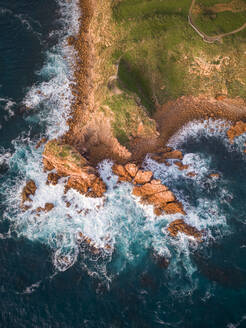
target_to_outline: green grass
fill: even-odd
[[[123,0],[119,1],[112,1],[112,28],[115,41],[111,48],[101,48],[100,56],[109,56],[106,63],[107,71],[111,72],[112,65],[118,65],[118,73],[117,86],[122,90],[122,94],[116,96],[111,87],[103,104],[110,108],[114,116],[113,130],[115,135],[123,145],[129,145],[129,139],[137,130],[139,120],[143,121],[145,131],[155,130],[149,118],[153,115],[157,104],[161,105],[170,100],[174,100],[183,95],[191,95],[208,94],[214,96],[223,92],[227,88],[228,95],[232,97],[240,96],[246,100],[246,72],[245,68],[246,36],[246,30],[234,35],[224,38],[223,42],[210,44],[205,42],[190,26],[187,18],[191,0]],[[203,13],[194,17],[201,30],[210,35],[227,32],[240,26],[244,23],[245,12],[236,13],[228,12],[221,12],[212,17]],[[227,3],[231,0],[197,0],[203,8],[211,6],[217,3]],[[203,68],[199,66],[201,62],[205,62],[211,69],[204,73]],[[230,63],[225,65],[223,60],[228,57]]]
[[[205,33],[211,36],[213,35],[230,32],[242,26],[246,21],[246,11],[239,12],[223,11],[225,12],[214,13],[211,11],[209,11],[207,6],[205,6],[204,2],[200,2],[201,4],[202,12],[198,15],[194,16],[194,20],[197,26]]]

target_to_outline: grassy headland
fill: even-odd
[[[221,42],[205,43],[189,25],[187,21],[191,0],[100,0],[100,3],[92,0],[81,0],[82,12],[81,30],[77,40],[75,46],[80,55],[77,73],[77,79],[83,82],[76,91],[76,109],[70,131],[70,142],[88,144],[92,157],[94,145],[97,153],[100,142],[110,148],[113,144],[115,152],[118,147],[115,141],[110,142],[108,137],[116,138],[120,144],[125,146],[131,151],[136,138],[157,138],[158,122],[152,119],[156,111],[169,101],[175,100],[182,96],[200,96],[215,97],[222,94],[230,98],[240,97],[246,100],[246,30],[224,38]],[[246,0],[204,0],[197,0],[193,15],[196,23],[206,33],[219,33],[234,29],[246,21],[246,12],[243,6]],[[95,133],[99,115],[100,121],[101,136]],[[107,136],[103,134],[107,124],[111,128]],[[84,53],[84,62],[80,53]]]

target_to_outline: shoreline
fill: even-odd
[[[148,153],[152,153],[156,151],[167,144],[169,139],[181,129],[186,124],[194,120],[202,120],[210,118],[215,119],[224,119],[233,122],[246,120],[246,104],[244,100],[240,99],[231,99],[221,96],[216,99],[203,95],[197,97],[193,96],[184,96],[159,106],[152,118],[156,123],[159,136],[141,137],[131,138],[128,148],[121,145],[112,133],[110,120],[107,121],[97,107],[95,99],[96,88],[94,76],[95,76],[95,62],[97,61],[94,41],[91,34],[93,34],[91,25],[97,6],[94,0],[80,0],[79,4],[81,12],[79,34],[75,37],[72,36],[68,38],[68,43],[74,46],[77,54],[76,59],[75,79],[76,81],[75,85],[72,89],[75,99],[71,109],[71,117],[67,122],[69,126],[69,130],[62,138],[63,141],[71,145],[82,154],[86,156],[92,165],[96,165],[104,159],[110,159],[120,163],[126,163],[130,161],[134,161],[140,163]]]

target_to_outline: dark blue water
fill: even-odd
[[[130,195],[131,188],[128,184],[115,188],[115,180],[109,182],[108,202],[102,210],[95,211],[93,200],[84,200],[74,193],[69,196],[76,203],[90,207],[91,213],[81,218],[76,216],[75,208],[66,209],[62,192],[62,184],[50,189],[45,185],[46,177],[41,165],[41,150],[35,150],[35,143],[42,135],[51,138],[63,132],[64,126],[63,115],[71,98],[66,83],[72,80],[69,63],[64,62],[63,42],[72,19],[63,12],[72,9],[52,0],[0,0],[0,188],[0,265],[0,327],[138,327],[145,328],[160,327],[195,328],[246,327],[246,169],[243,148],[245,137],[240,137],[232,147],[226,139],[224,130],[220,133],[213,133],[203,126],[199,130],[193,123],[179,139],[178,146],[186,153],[185,160],[198,174],[196,178],[189,178],[174,166],[167,168],[150,160],[145,165],[155,171],[155,175],[171,188],[185,205],[188,222],[200,229],[205,229],[207,237],[204,243],[198,245],[183,235],[175,241],[165,233],[167,224],[174,219],[170,216],[152,218],[150,210],[141,208]],[[30,212],[23,214],[19,209],[20,192],[27,178],[33,178],[40,190],[34,202],[42,205],[42,198],[52,199],[56,206],[52,213],[39,219]],[[106,233],[111,234],[114,244],[114,252],[109,255],[94,255],[87,249],[78,246],[72,236],[81,227],[99,242]],[[101,171],[104,177],[111,174],[109,163],[103,163]],[[169,258],[171,264],[166,268],[157,253]],[[60,261],[65,253],[70,262],[66,268]],[[220,172],[220,179],[209,179],[209,173]],[[68,220],[67,213],[73,218]]]

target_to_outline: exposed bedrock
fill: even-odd
[[[82,194],[89,197],[102,197],[106,190],[106,186],[102,180],[98,175],[96,169],[89,165],[88,161],[73,147],[69,145],[63,143],[57,140],[52,140],[47,143],[44,150],[43,155],[43,159],[44,169],[48,171],[55,169],[56,173],[49,173],[47,183],[54,184],[58,182],[59,177],[68,177],[67,183],[65,187],[65,192],[72,188],[78,191]]]

